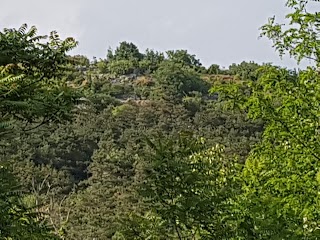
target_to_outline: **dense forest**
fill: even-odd
[[[273,17],[261,29],[261,37],[269,38],[280,55],[288,54],[298,62],[308,59],[310,66],[303,70],[292,70],[269,63],[259,65],[253,61],[232,64],[226,69],[214,64],[205,68],[196,56],[185,50],[171,50],[160,52],[150,49],[142,53],[133,42],[121,42],[113,49],[108,50],[104,59],[89,59],[85,56],[68,54],[79,43],[73,38],[61,39],[55,30],[47,36],[38,35],[36,27],[5,28],[0,33],[0,240],[54,239],[89,240],[161,239],[282,240],[320,239],[320,72],[320,13],[309,11],[309,2],[305,0],[287,0],[287,7],[292,10],[287,16],[287,24],[277,23]]]

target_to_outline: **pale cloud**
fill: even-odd
[[[84,1],[57,0],[53,1],[47,1],[33,0],[25,1],[19,0],[21,1],[6,1],[6,3],[1,5],[0,24],[0,28],[9,27],[19,27],[21,24],[26,23],[30,26],[35,25],[38,29],[40,34],[47,34],[53,30],[57,30],[62,37],[72,36],[76,38],[81,38],[81,36],[84,32],[79,25],[81,9],[84,5]]]
[[[2,2],[0,17],[0,28],[7,27],[18,27],[23,23],[37,26],[41,34],[46,34],[52,30],[57,30],[62,37],[73,36],[81,43],[74,53],[84,54],[88,56],[105,57],[108,46],[115,47],[121,41],[132,41],[142,49],[151,48],[162,51],[170,49],[186,49],[198,56],[205,65],[216,63],[226,67],[232,63],[244,60],[254,60],[260,62],[272,62],[291,67],[295,66],[294,61],[287,58],[282,62],[272,48],[270,42],[265,39],[258,40],[260,26],[267,22],[268,17],[275,15],[282,16],[286,13],[285,0],[203,0],[199,1],[189,0],[100,0],[57,0],[53,1],[41,0],[15,0]]]

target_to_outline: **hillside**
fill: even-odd
[[[163,52],[147,49],[144,53],[132,42],[122,42],[113,50],[109,48],[104,59],[89,59],[85,56],[71,56],[69,52],[79,44],[72,38],[61,39],[55,30],[47,36],[38,35],[37,28],[24,25],[17,29],[4,29],[0,34],[0,239],[12,240],[68,239],[72,240],[179,239],[260,240],[275,239],[284,240],[319,239],[320,143],[320,76],[316,66],[320,65],[319,38],[319,13],[309,11],[309,1],[286,1],[293,13],[286,16],[289,21],[285,29],[272,18],[261,30],[261,35],[270,39],[281,56],[286,52],[298,61],[309,59],[315,63],[304,70],[292,70],[270,64],[258,64],[252,61],[231,64],[226,70],[214,63],[206,69],[198,58],[185,50],[170,50]]]

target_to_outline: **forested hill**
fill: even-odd
[[[119,229],[121,222],[135,212],[139,216],[153,210],[143,196],[137,195],[141,183],[148,179],[152,179],[149,172],[151,156],[157,152],[148,142],[156,142],[160,144],[169,144],[173,151],[186,151],[186,155],[191,154],[194,150],[180,149],[181,140],[188,144],[199,144],[194,151],[219,145],[226,147],[225,151],[230,157],[237,153],[240,163],[244,161],[252,146],[260,140],[263,123],[248,120],[243,111],[225,110],[223,102],[217,100],[217,94],[209,94],[210,87],[216,82],[233,82],[238,83],[246,79],[256,80],[256,71],[260,66],[252,62],[231,65],[228,70],[221,70],[217,64],[208,69],[204,68],[196,57],[183,50],[169,51],[165,54],[149,50],[142,54],[133,43],[121,42],[114,52],[108,51],[108,59],[90,62],[85,56],[66,56],[67,62],[63,67],[62,78],[65,86],[77,92],[78,96],[68,121],[63,122],[49,119],[47,124],[29,122],[27,129],[35,128],[29,132],[20,129],[26,120],[18,120],[14,122],[16,135],[10,139],[10,145],[7,138],[3,139],[3,158],[9,160],[13,172],[28,194],[28,201],[36,201],[47,214],[57,230],[62,228],[67,230],[69,236],[73,239],[81,239],[81,235],[89,239],[96,237],[104,239],[111,238]],[[171,179],[181,163],[177,162],[178,166],[171,169],[162,177]],[[203,137],[206,142],[205,147],[196,142]],[[61,210],[60,203],[63,203],[63,214]]]
[[[78,45],[74,38],[60,39],[55,31],[48,36],[38,36],[36,28],[24,25],[17,29],[4,29],[0,35],[0,239],[36,239],[112,240],[137,239],[216,239],[229,240],[248,239],[320,239],[319,222],[319,156],[320,76],[316,68],[311,66],[305,70],[294,71],[269,64],[260,65],[252,61],[232,64],[225,70],[215,63],[206,69],[198,58],[184,50],[169,50],[164,53],[149,49],[142,53],[133,43],[123,42],[106,52],[106,58],[90,60],[84,56],[70,56],[69,51]],[[261,28],[262,35],[270,38],[281,55],[287,51],[298,60],[312,59],[319,64],[319,13],[306,13],[306,1],[288,1],[288,6],[293,8],[293,14],[286,16],[293,21],[287,27],[291,30],[284,31],[273,20]]]

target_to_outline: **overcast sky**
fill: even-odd
[[[295,61],[288,58],[281,60],[267,39],[258,39],[260,26],[267,22],[268,17],[276,15],[280,21],[288,11],[285,7],[285,0],[156,0],[56,0],[52,1],[40,0],[17,0],[13,1],[3,1],[1,5],[0,18],[0,28],[9,27],[17,28],[23,23],[37,26],[40,34],[46,34],[53,30],[57,30],[62,37],[74,36],[79,42],[79,47],[72,53],[86,55],[91,58],[95,56],[99,58],[105,58],[108,47],[115,48],[120,41],[130,41],[134,43],[143,51],[147,48],[163,51],[174,49],[186,49],[199,58],[203,64],[207,66],[214,63],[227,67],[232,63],[238,63],[244,60],[253,60],[260,63],[265,62],[272,62],[278,65],[287,66],[291,68],[296,67]]]

